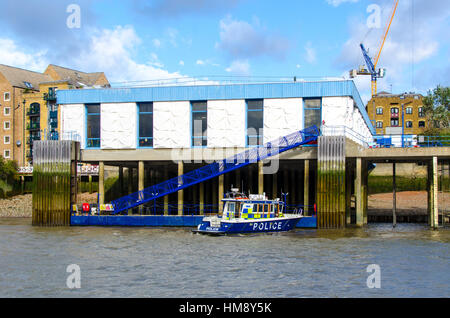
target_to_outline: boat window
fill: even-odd
[[[264,206],[264,212],[268,212],[269,210],[269,206],[270,205],[266,204]]]
[[[275,205],[272,204],[271,207],[270,212],[274,212],[275,210]]]
[[[228,205],[228,210],[229,212],[233,212],[234,214],[235,210],[235,203],[233,202],[229,202]]]

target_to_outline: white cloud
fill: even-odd
[[[16,43],[12,40],[7,38],[0,38],[0,60],[2,64],[13,66],[39,72],[43,72],[49,63],[45,55],[46,55],[47,51],[40,51],[29,53],[24,52],[20,50]]]
[[[332,5],[332,6],[336,7],[342,4],[343,3],[355,3],[359,1],[360,0],[326,0],[328,4]]]
[[[311,42],[307,42],[307,43],[304,48],[305,48],[305,58],[307,62],[311,64],[315,63],[317,59],[316,54],[316,50],[312,47],[312,43]]]
[[[182,60],[180,60],[179,63],[180,66],[184,66],[185,64],[186,63]]]
[[[152,42],[155,48],[160,48],[161,46],[161,41],[158,39],[153,39],[153,40]]]
[[[198,65],[205,65],[205,62],[202,60],[197,60],[196,63]]]
[[[74,59],[72,67],[82,70],[95,71],[103,71],[111,82],[118,82],[143,80],[179,78],[184,76],[176,72],[172,73],[162,69],[163,65],[159,60],[155,53],[150,54],[148,60],[142,63],[135,60],[133,54],[142,42],[132,26],[118,26],[113,29],[107,29],[97,30],[91,37],[90,41],[83,52],[78,57]]]
[[[252,25],[246,21],[235,20],[230,16],[228,16],[220,21],[220,42],[216,43],[216,48],[222,50],[235,59],[244,59],[261,56],[267,56],[278,59],[283,59],[285,56],[290,45],[289,41],[285,38],[279,35],[272,34],[260,26],[259,20],[255,17]]]
[[[233,73],[239,75],[249,75],[250,73],[250,65],[248,60],[234,60],[228,68],[226,68],[226,72]]]

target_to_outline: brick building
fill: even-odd
[[[411,93],[397,94],[399,95],[382,92],[372,97],[366,107],[367,112],[376,130],[376,135],[416,135],[422,133],[427,127],[426,119],[423,110],[423,96],[420,94]]]
[[[59,113],[56,104],[56,90],[61,89],[76,89],[88,87],[109,87],[109,82],[103,73],[86,73],[54,65],[49,65],[44,73],[40,73],[0,64],[0,155],[7,159],[16,160],[20,166],[29,165],[31,158],[32,141],[41,139],[43,133],[54,132],[60,132],[58,123]]]

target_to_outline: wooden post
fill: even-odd
[[[183,215],[184,197],[184,192],[185,191],[182,190],[178,191],[178,214],[179,216]],[[179,177],[184,174],[184,163],[181,161],[179,161],[178,164],[178,175]],[[182,183],[182,181],[180,178],[179,180],[179,185],[183,184]]]
[[[204,215],[204,182],[201,182],[199,185],[199,201],[200,215]]]
[[[120,196],[123,196],[124,194],[124,177],[123,166],[119,166],[119,178],[120,192]],[[89,181],[91,182],[91,177]]]
[[[260,161],[258,163],[258,194],[262,194],[264,191],[264,180],[263,167],[263,163],[264,162]]]
[[[308,215],[309,211],[309,171],[310,161],[308,160],[304,160],[304,204],[303,202],[304,207],[304,211],[305,215]]]
[[[143,161],[139,161],[138,164],[138,191],[142,191],[144,188],[145,173],[145,169],[144,162]],[[139,214],[141,214],[142,216],[143,210],[143,205],[140,205],[139,208]]]
[[[169,195],[165,195],[164,198],[164,214],[166,217],[169,213],[168,209],[169,201]],[[168,180],[168,164],[164,165],[164,179],[165,181]]]
[[[133,169],[134,168],[130,167],[126,170],[128,170],[128,194],[134,193],[133,192]],[[132,215],[132,209],[129,209],[128,211],[128,215]]]
[[[352,182],[353,170],[354,166],[350,163],[347,163],[346,168],[345,177],[346,175],[346,186],[345,201],[346,225],[350,225],[351,223],[351,206],[352,186]]]
[[[396,188],[396,164],[394,161],[392,165],[393,169],[393,226],[395,229],[396,225]]]
[[[224,176],[223,174],[218,177],[218,198],[219,212],[220,216],[223,212],[223,204],[222,200],[224,196]]]
[[[355,184],[356,206],[356,225],[358,226],[362,226],[364,225],[363,214],[363,203],[362,182],[362,158],[356,158],[356,175]]]
[[[104,162],[99,162],[99,203],[100,205],[104,204],[105,197],[104,180]],[[98,208],[100,208],[99,206]]]
[[[428,183],[429,187],[428,192],[428,205],[430,225],[432,229],[438,229],[439,224],[438,203],[438,161],[437,157],[433,157],[431,161],[428,165]]]

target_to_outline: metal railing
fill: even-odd
[[[116,214],[129,209],[178,191],[183,189],[248,165],[297,147],[301,145],[316,141],[320,133],[319,129],[315,126],[305,129],[277,139],[264,145],[264,146],[252,148],[233,156],[192,171],[182,175],[168,180],[137,192],[112,201],[113,207]]]
[[[450,147],[450,136],[433,136],[411,135],[393,135],[391,136],[374,136],[374,143],[370,147],[377,148],[400,148],[423,147]]]
[[[342,125],[338,126],[327,126],[323,125],[322,127],[321,125],[321,132],[323,136],[344,136],[365,147],[369,147],[370,144],[374,142],[372,136],[368,137],[366,137],[351,128]]]

